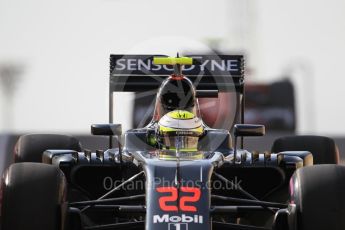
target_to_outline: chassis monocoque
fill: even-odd
[[[109,149],[93,152],[81,148],[80,142],[71,136],[34,134],[22,136],[17,143],[15,151],[15,164],[11,165],[3,177],[1,193],[1,230],[38,229],[144,229],[151,230],[166,229],[170,230],[217,229],[343,229],[345,225],[343,218],[345,211],[345,170],[343,166],[338,165],[338,153],[334,142],[330,138],[311,136],[298,136],[278,139],[274,144],[271,152],[260,153],[247,151],[243,147],[243,136],[259,136],[264,134],[264,126],[243,124],[244,92],[243,57],[227,55],[214,57],[198,55],[198,58],[205,61],[224,61],[230,65],[225,74],[213,74],[209,71],[203,71],[200,75],[200,68],[194,68],[189,76],[196,87],[198,95],[207,97],[229,89],[239,93],[241,124],[233,126],[234,142],[229,131],[224,129],[214,129],[206,127],[199,146],[202,158],[190,160],[177,158],[168,160],[160,157],[162,151],[147,143],[148,138],[157,131],[151,126],[129,130],[121,135],[121,125],[112,124],[113,106],[112,91],[139,91],[155,89],[171,70],[151,67],[150,72],[128,69],[125,63],[129,60],[152,61],[152,55],[111,55],[110,96],[110,124],[92,125],[92,134],[109,136]],[[164,150],[165,154],[175,154],[176,151]],[[240,149],[236,142],[242,138]],[[117,67],[122,68],[119,73]]]

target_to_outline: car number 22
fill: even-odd
[[[160,197],[159,200],[159,205],[162,211],[171,211],[175,212],[179,211],[192,212],[197,212],[197,207],[191,204],[199,201],[201,194],[200,188],[192,187],[180,187],[180,192],[184,192],[182,196],[178,197],[178,189],[175,187],[159,187],[155,190],[160,193],[167,193],[170,195],[165,195]],[[166,203],[170,202],[176,202],[180,197],[179,201],[179,205],[170,205]]]

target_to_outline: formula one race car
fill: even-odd
[[[339,155],[333,140],[327,137],[311,136],[297,136],[281,138],[275,141],[271,152],[249,152],[243,148],[243,136],[264,136],[265,126],[243,123],[244,102],[244,60],[242,55],[207,56],[203,55],[173,58],[156,55],[110,55],[110,123],[91,126],[91,134],[109,136],[109,149],[92,152],[82,148],[78,140],[70,136],[33,134],[20,137],[15,148],[15,163],[11,165],[3,177],[1,189],[1,230],[42,230],[113,229],[184,230],[235,229],[249,230],[260,229],[318,230],[329,229],[345,229],[345,167],[338,165]],[[114,102],[113,92],[152,92],[157,93],[152,121],[143,128],[131,129],[122,134],[121,125],[113,124]],[[229,129],[216,129],[206,126],[202,120],[197,97],[216,97],[223,92],[236,94],[238,103],[235,121],[240,121]]]

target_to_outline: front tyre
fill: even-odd
[[[294,136],[282,137],[274,141],[273,145],[271,149],[272,152],[277,153],[284,151],[307,151],[312,152],[314,165],[319,164],[339,164],[339,151],[337,146],[334,140],[328,137],[320,136],[315,136],[304,135],[300,136]]]
[[[296,171],[291,180],[290,187],[291,198],[290,203],[295,204],[296,210],[295,214],[296,220],[297,230],[322,230],[327,229],[338,230],[345,229],[345,166],[337,165],[316,165],[303,168]]]
[[[39,163],[17,163],[11,165],[3,177],[2,190],[1,217],[1,230],[63,230],[64,228],[67,209],[66,196],[66,182],[63,173],[56,167],[51,165]]]
[[[42,163],[42,153],[48,149],[54,149],[58,150],[61,149],[74,150],[79,152],[82,151],[82,147],[78,139],[71,136],[66,135],[52,134],[28,134],[20,137],[17,142],[15,146],[14,154],[14,158],[15,163],[26,162],[35,162]]]

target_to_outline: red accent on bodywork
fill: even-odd
[[[156,190],[160,193],[169,193],[172,195],[168,196],[163,196],[159,198],[159,205],[161,209],[161,210],[166,211],[178,211],[178,210],[177,206],[172,205],[168,205],[165,203],[169,202],[176,201],[178,197],[178,195],[177,188],[173,187],[160,187]]]
[[[181,80],[185,78],[185,76],[183,75],[177,75],[173,74],[172,76],[171,74],[171,79],[176,80]]]
[[[192,203],[199,201],[201,193],[200,189],[199,188],[189,187],[181,187],[181,190],[182,192],[193,193],[193,196],[183,196],[180,200],[180,209],[183,211],[192,212],[196,212],[197,210],[196,206],[186,205],[186,202],[194,202]]]
[[[171,202],[175,201],[175,203],[178,199],[178,191],[176,187],[160,187],[155,190],[160,193],[169,193],[171,194],[167,196],[163,196],[159,198],[159,205],[161,209],[161,210],[166,211],[179,211],[177,210],[188,212],[197,212],[197,208],[195,206],[191,205],[187,205],[186,203],[194,203],[200,200],[201,194],[200,188],[190,187],[182,187],[181,186],[180,191],[186,193],[191,193],[194,195],[190,196],[181,196],[179,200],[179,209],[177,206],[171,205],[167,205],[167,202]]]

